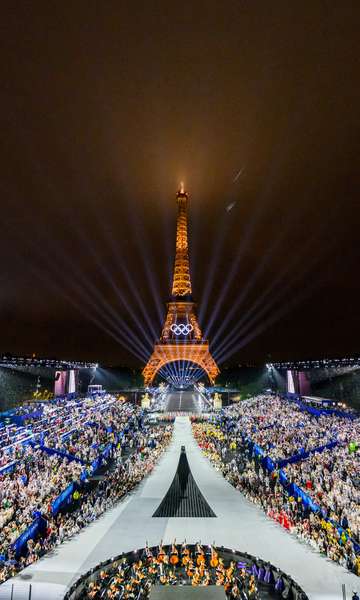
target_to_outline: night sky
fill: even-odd
[[[1,138],[1,277],[0,300],[1,352],[96,360],[103,364],[140,364],[160,330],[170,289],[175,240],[176,190],[183,179],[190,196],[190,235],[193,290],[201,325],[208,335],[214,352],[226,364],[281,359],[347,355],[360,352],[359,282],[360,72],[360,3],[343,0],[293,2],[256,0],[175,2],[10,2],[2,4],[0,61],[2,68],[0,100]]]

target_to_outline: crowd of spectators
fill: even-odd
[[[34,519],[34,512],[46,514],[51,512],[51,503],[71,481],[78,479],[83,467],[78,463],[55,455],[50,456],[39,449],[27,446],[21,461],[17,463],[14,470],[0,477],[0,555],[5,555],[8,549],[31,523]]]
[[[20,459],[26,450],[26,442],[36,442],[48,439],[51,446],[57,442],[53,440],[62,440],[61,436],[65,436],[75,428],[81,429],[85,422],[100,410],[105,411],[114,404],[115,399],[110,396],[105,397],[85,398],[80,401],[73,400],[67,401],[63,399],[57,400],[48,404],[42,403],[41,408],[37,407],[37,410],[30,413],[24,413],[20,406],[13,415],[17,417],[24,416],[24,424],[9,423],[0,425],[0,468],[5,467]]]
[[[284,469],[288,479],[303,487],[307,493],[322,509],[324,515],[339,523],[345,530],[350,529],[353,539],[360,541],[360,457],[358,452],[349,452],[349,446],[338,446],[310,456],[307,460],[287,465]]]
[[[84,426],[85,419],[82,415],[81,423],[71,429],[68,434],[64,434],[60,437],[53,431],[45,437],[44,443],[49,447],[58,450],[69,453],[80,460],[85,464],[91,464],[94,459],[103,451],[108,444],[114,443],[117,437],[121,434],[125,435],[124,431],[130,418],[135,417],[131,405],[123,406],[120,411],[117,405],[111,405],[106,412],[98,414],[93,414],[90,421],[87,426]]]
[[[150,423],[140,409],[130,404],[121,404],[111,397],[82,401],[51,407],[41,419],[44,429],[40,430],[37,421],[29,424],[35,429],[33,444],[20,447],[21,451],[13,468],[0,473],[0,582],[4,581],[31,563],[93,521],[130,491],[153,467],[160,454],[171,438],[173,423],[162,424]],[[42,536],[28,540],[26,550],[19,555],[15,550],[14,543],[36,518],[41,516],[46,520],[46,530]],[[100,456],[104,446],[111,443],[111,453],[100,462],[106,478],[95,482],[91,480],[92,471],[89,465],[92,459]],[[53,511],[53,502],[72,481],[76,484],[70,505],[57,512]],[[62,442],[60,431],[76,431],[66,438],[70,443]],[[55,453],[50,454],[42,448],[43,443]]]
[[[295,404],[274,396],[261,395],[253,399],[228,407],[225,411],[225,416],[236,419],[235,430],[249,437],[264,450],[265,454],[276,462],[290,457],[301,451],[306,452],[334,441],[345,442],[349,443],[352,439],[360,434],[360,422],[350,420],[333,415],[323,415],[316,417],[303,411]]]
[[[228,480],[248,498],[262,508],[270,517],[318,551],[360,575],[360,557],[357,553],[360,514],[358,482],[359,468],[359,451],[353,441],[359,438],[359,422],[333,416],[315,417],[300,411],[293,403],[270,396],[262,396],[225,409],[217,422],[193,423],[194,434],[203,451]],[[280,473],[276,461],[298,454],[301,450],[310,451],[330,441],[336,441],[337,445],[331,449],[313,453],[296,463],[287,465],[283,470],[287,476],[288,484],[280,484]],[[319,508],[315,513],[301,496],[292,497],[287,490],[293,481],[311,497]],[[275,462],[275,470],[269,471],[265,466],[261,454],[254,453],[253,441]]]
[[[25,450],[25,447],[23,443],[25,439],[29,438],[30,434],[28,430],[24,427],[18,427],[14,425],[9,425],[1,428],[0,431],[0,468],[5,466],[21,458]]]

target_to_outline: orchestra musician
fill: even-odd
[[[196,552],[197,556],[196,560],[196,564],[199,566],[204,564],[206,560],[205,555],[205,553],[201,545],[201,544],[198,543],[196,546]]]
[[[216,568],[218,566],[219,562],[218,554],[215,549],[214,546],[211,546],[211,552],[210,565],[212,568]]]
[[[176,540],[174,540],[174,542],[172,545],[172,547],[170,555],[169,562],[172,566],[176,567],[178,565],[179,561],[179,553],[176,547]]]
[[[182,560],[182,566],[186,567],[190,559],[190,551],[187,546],[186,543],[186,539],[182,546],[182,552],[181,550]]]
[[[97,580],[89,583],[85,597],[89,600],[131,600],[135,598],[139,600],[148,600],[152,586],[157,584],[164,585],[183,585],[187,579],[188,584],[194,587],[214,585],[223,586],[228,600],[238,600],[246,598],[250,600],[259,600],[260,596],[256,583],[256,578],[244,561],[237,563],[233,561],[225,563],[224,558],[220,556],[214,544],[205,552],[200,542],[190,549],[185,542],[181,546],[177,546],[175,541],[169,546],[163,547],[162,541],[156,551],[150,549],[147,543],[141,556],[121,559],[120,563],[114,563],[113,569],[101,570]]]

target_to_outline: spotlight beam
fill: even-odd
[[[257,203],[245,230],[245,232],[241,240],[240,245],[233,262],[224,285],[221,290],[212,313],[205,331],[205,337],[207,337],[221,310],[229,289],[238,271],[240,265],[244,257],[249,246],[254,233],[261,219],[264,215],[271,196],[270,190],[271,186],[271,180],[270,178],[263,184],[268,188],[264,190],[261,200]]]
[[[270,261],[271,256],[275,254],[276,251],[284,240],[285,240],[291,227],[299,220],[304,213],[304,209],[302,209],[291,215],[288,219],[286,228],[284,227],[281,233],[276,238],[266,253],[250,279],[243,289],[237,303],[233,303],[222,322],[220,328],[215,333],[213,337],[213,344],[218,339],[223,331],[225,331],[227,325],[240,306],[253,288],[260,275],[262,274],[265,268]],[[210,318],[208,325],[205,332],[205,336],[209,337],[210,330],[215,318],[213,314]],[[315,236],[312,237],[313,241],[315,241]]]
[[[263,314],[270,310],[295,284],[303,278],[305,274],[309,276],[310,272],[324,259],[321,256],[313,260],[312,264],[307,263],[307,268],[305,272],[297,272],[297,276],[294,276],[286,285],[282,285],[277,295],[273,295],[268,303],[265,304],[254,316],[250,321],[249,316],[253,313],[255,309],[276,287],[280,285],[282,281],[290,270],[295,270],[298,264],[302,264],[307,254],[311,251],[312,247],[316,240],[316,236],[313,236],[306,246],[303,247],[301,252],[298,253],[293,260],[270,285],[256,302],[231,331],[216,348],[215,355],[220,356],[224,347],[228,347],[234,340],[244,333],[244,322],[246,331],[253,323],[256,323]]]
[[[290,312],[300,303],[311,296],[318,285],[318,282],[313,282],[309,289],[305,290],[287,303],[274,312],[272,314],[267,320],[259,324],[256,328],[237,344],[237,346],[228,351],[223,353],[221,357],[218,358],[219,362],[223,362],[227,360],[235,353],[245,346],[284,316],[285,315]]]
[[[158,290],[159,288],[158,282],[155,283],[154,276],[155,271],[151,253],[150,250],[150,245],[144,230],[140,232],[139,223],[135,218],[133,211],[129,209],[128,213],[132,222],[135,238],[142,258],[142,262],[147,280],[154,300],[159,320],[159,327],[163,322],[164,316],[162,304],[159,298]],[[143,249],[145,244],[147,248],[147,252]]]
[[[50,275],[50,281],[54,274],[53,263],[54,257],[59,264],[62,264],[67,271],[67,275],[72,272],[72,277],[67,277],[65,282],[68,287],[71,286],[82,296],[82,301],[84,305],[91,299],[91,292],[98,299],[92,304],[98,309],[99,301],[111,313],[114,319],[122,328],[126,329],[129,335],[137,345],[143,348],[143,351],[147,352],[146,348],[129,327],[114,311],[112,307],[103,299],[93,284],[85,279],[83,273],[76,268],[73,262],[65,255],[59,253],[55,247],[53,250],[53,255],[51,256],[40,253],[41,244],[36,244],[29,239],[28,242],[29,253],[38,256],[38,263],[42,262]],[[111,325],[109,326],[114,326],[112,318],[105,311],[101,311],[101,317]],[[59,269],[56,273],[58,280],[62,273],[62,269]],[[79,286],[79,281],[83,281],[84,289]],[[16,231],[14,231],[14,237],[16,237]],[[48,284],[48,278],[45,283]],[[87,288],[88,293],[84,294],[85,293]],[[27,262],[25,257],[24,261]],[[19,255],[21,259],[23,258]]]
[[[105,309],[110,310],[113,319],[117,320],[120,327],[127,329],[128,335],[132,337],[141,345],[141,341],[146,335],[146,331],[141,331],[141,338],[137,339],[133,332],[124,320],[120,319],[119,315],[112,309],[108,303],[104,304],[104,300],[101,296],[96,288],[92,286],[92,292],[95,292],[100,302],[102,302]],[[83,281],[84,286],[91,287],[90,283],[86,279],[81,271],[76,269],[74,261],[64,254],[60,255],[56,246],[54,245],[52,252],[56,255],[57,261],[65,262],[67,270],[74,272],[76,279]],[[97,260],[98,265],[99,262],[81,228],[76,228],[77,237],[81,238],[88,250],[90,250]],[[69,223],[73,223],[73,215],[68,211],[64,210],[64,206],[61,202],[58,206],[58,208],[63,215],[67,218]],[[38,227],[38,223],[34,218],[27,216],[26,221],[28,222],[31,229],[36,228],[39,237],[41,231]],[[40,260],[46,258],[39,253],[38,248],[42,245],[33,244],[31,252],[40,256]],[[46,182],[51,192],[55,192],[56,196],[58,194],[49,181]],[[133,319],[137,329],[139,326],[138,320],[133,313]],[[43,241],[48,243],[48,236],[43,235]],[[128,305],[123,301],[125,307],[129,309]],[[151,345],[151,340],[149,337],[148,341]]]
[[[220,326],[216,332],[213,337],[212,343],[215,344],[217,340],[225,330],[227,326],[238,309],[244,301],[254,286],[259,277],[263,272],[269,261],[270,257],[278,246],[279,244],[279,239],[276,239],[272,245],[269,251],[265,254],[260,262],[256,268],[255,271],[242,290],[239,298],[237,302],[232,304],[231,308],[229,310],[226,314]],[[208,329],[206,333],[206,337],[208,337],[208,331],[210,328],[213,321],[212,319],[208,326]]]
[[[223,214],[219,228],[219,233],[217,233],[215,240],[215,244],[211,245],[212,249],[212,255],[209,263],[209,267],[202,296],[202,300],[199,312],[199,322],[202,324],[207,307],[210,295],[214,282],[216,270],[218,266],[221,254],[220,250],[224,241],[225,233],[229,227],[226,228],[226,217],[224,212]],[[207,337],[207,333],[205,333],[205,337]]]
[[[138,289],[134,282],[124,261],[120,261],[119,266],[131,291],[132,295],[135,299],[142,315],[154,339],[156,339],[157,335],[151,319],[150,319],[145,306]],[[115,257],[121,255],[121,251],[120,247],[116,245],[115,239],[110,231],[105,232],[102,222],[101,223],[104,240],[106,240]],[[118,286],[113,281],[112,277],[108,273],[108,279],[118,295],[120,295],[124,305],[124,302]],[[129,304],[125,302],[127,309]],[[136,315],[135,322],[138,318]],[[154,343],[152,339],[151,344]]]
[[[142,361],[143,361],[146,356],[139,346],[135,345],[126,338],[118,333],[116,329],[110,328],[95,314],[86,305],[82,299],[80,303],[76,301],[72,295],[66,293],[63,287],[52,280],[49,280],[33,268],[32,269],[34,275],[50,286],[53,287],[56,292],[61,294],[64,298],[78,310],[81,315],[86,314],[87,318],[95,324],[102,330],[119,343],[123,347],[128,350],[137,358]]]
[[[97,304],[92,303],[90,297],[82,295],[83,291],[81,287],[74,279],[67,279],[61,283],[62,270],[57,271],[57,280],[53,279],[54,270],[50,258],[46,257],[39,253],[36,246],[34,254],[38,254],[40,259],[37,266],[28,263],[27,256],[18,255],[19,260],[24,263],[24,268],[31,271],[37,278],[47,286],[52,287],[56,294],[60,294],[82,314],[86,314],[88,318],[125,348],[128,348],[129,340],[123,334],[119,334],[116,327],[99,309]],[[141,345],[131,343],[130,351],[138,358],[143,360],[147,353],[145,347],[141,350]],[[67,294],[65,284],[72,289],[73,294],[80,295],[80,301],[77,301],[73,295]],[[42,267],[38,266],[41,259],[43,263]],[[104,320],[108,322],[108,324],[104,324]],[[91,307],[89,310],[89,303]]]
[[[102,272],[116,294],[121,303],[130,315],[137,328],[141,328],[141,332],[151,348],[153,341],[146,330],[139,325],[139,318],[137,313],[133,310],[131,305],[126,300],[118,287],[113,280],[106,266],[101,262],[91,246],[89,244],[88,248],[94,258],[97,265]],[[144,315],[144,306],[142,302],[139,298],[139,294],[130,277],[128,271],[123,262],[120,262],[122,270],[125,273],[128,284],[131,289],[132,294],[137,300],[141,311]],[[152,331],[154,338],[156,335],[155,330]],[[114,310],[112,310],[113,316],[114,314]],[[152,324],[150,329],[153,329]],[[148,323],[151,321],[147,319]]]

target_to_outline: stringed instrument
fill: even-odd
[[[208,570],[205,570],[204,579],[202,586],[206,586],[210,585],[211,581],[211,579],[210,574]]]
[[[226,582],[224,585],[224,589],[226,596],[229,593],[232,587],[232,584],[230,582]]]
[[[155,563],[150,563],[149,568],[148,566],[148,570],[149,574],[153,575],[157,574],[157,569],[154,564]]]
[[[197,544],[197,548],[196,552],[197,554],[196,563],[199,567],[202,564],[204,564],[206,559],[205,558],[205,554],[203,549],[201,545],[199,544]]]
[[[163,549],[162,544],[162,540],[159,547],[159,550],[157,556],[157,561],[160,565],[160,563],[164,563],[165,561],[166,554],[164,550]]]
[[[216,568],[218,566],[219,562],[218,554],[213,545],[211,548],[211,552],[210,565],[212,568]]]
[[[235,567],[235,563],[231,560],[230,566],[226,569],[225,574],[226,572],[226,578],[224,586],[225,592],[227,594],[229,593],[232,587],[233,581],[233,575]]]
[[[115,599],[118,594],[118,590],[115,588],[110,588],[108,591],[107,595],[109,599],[110,600],[115,600]]]
[[[222,585],[225,580],[225,569],[222,558],[220,558],[218,562],[218,566],[216,568],[216,572],[217,580],[221,581],[221,583],[219,584],[217,581],[217,585],[221,585]]]
[[[146,562],[149,565],[154,559],[153,555],[149,548],[148,543],[146,540],[145,552]]]
[[[193,574],[194,570],[194,564],[192,559],[190,557],[189,560],[187,564],[186,573],[189,578],[191,578]]]
[[[140,581],[145,578],[145,575],[141,569],[139,568],[137,571],[137,576]]]
[[[256,587],[255,580],[250,578],[248,592],[249,590],[249,595],[254,595],[256,591]]]
[[[182,564],[184,567],[189,564],[190,558],[190,551],[187,546],[186,543],[186,539],[182,547]]]
[[[230,564],[230,565],[226,570],[226,576],[229,580],[231,578],[234,572],[235,566],[235,564],[232,560]]]
[[[177,579],[176,576],[172,570],[170,570],[168,575],[169,583],[171,584],[175,582],[176,582]]]
[[[198,569],[201,577],[203,577],[205,572],[205,566],[206,568],[205,562],[203,562],[199,565]]]
[[[221,572],[220,571],[217,575],[216,584],[217,586],[221,586],[224,585],[225,577],[223,573]]]
[[[176,539],[175,539],[173,544],[172,545],[171,553],[170,554],[169,563],[174,566],[176,566],[179,562],[179,555],[178,551],[176,547]]]
[[[201,576],[198,569],[196,568],[192,578],[192,586],[197,586],[200,584]]]

